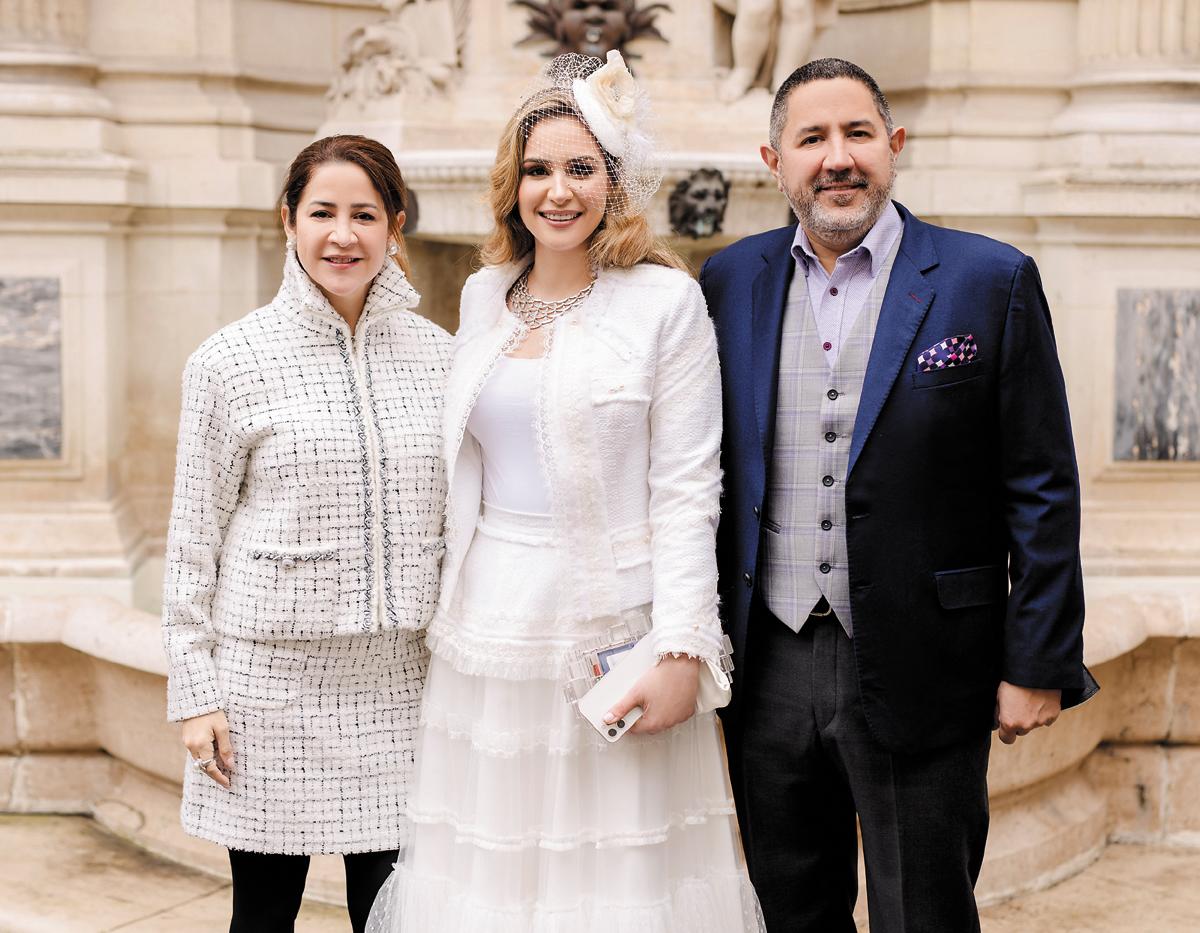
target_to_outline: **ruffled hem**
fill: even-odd
[[[715,715],[701,714],[655,736],[627,735],[613,745],[603,740],[566,700],[560,684],[545,680],[510,680],[464,675],[435,656],[426,685],[416,757],[418,773],[408,804],[408,816],[421,825],[443,824],[451,836],[489,848],[506,850],[524,847],[569,848],[584,845],[644,845],[664,841],[671,828],[717,817],[727,823],[734,811]]]
[[[553,622],[544,622],[536,626],[537,635],[525,635],[530,629],[529,619],[516,620],[490,610],[481,615],[459,607],[453,615],[438,612],[428,630],[426,640],[431,652],[444,660],[460,673],[509,680],[566,679],[570,657],[578,645],[604,633],[613,625],[623,622],[635,631],[647,630],[646,608],[637,607],[622,611],[617,617],[595,620],[586,626],[574,625],[562,634],[550,632]],[[697,657],[715,656],[716,652],[706,643],[687,641],[698,649]],[[678,639],[672,635],[667,645],[672,652]],[[504,631],[509,635],[495,635]]]
[[[566,676],[568,656],[572,646],[581,639],[576,635],[553,641],[543,638],[533,641],[490,637],[466,631],[462,623],[437,617],[431,625],[427,637],[427,644],[431,652],[462,674],[518,680],[550,678],[561,679]]]
[[[735,809],[732,803],[692,809],[672,816],[668,821],[660,826],[620,832],[598,828],[582,829],[569,834],[557,835],[551,832],[533,830],[504,837],[496,836],[479,827],[459,822],[453,813],[446,811],[438,813],[410,810],[407,815],[413,823],[447,828],[452,832],[455,845],[470,845],[491,851],[504,852],[517,852],[527,849],[536,848],[559,852],[568,852],[588,845],[600,849],[663,844],[669,841],[672,834],[686,827],[703,825],[713,818],[729,818],[735,816]]]
[[[744,872],[682,878],[673,885],[668,897],[645,903],[621,903],[619,889],[608,896],[583,899],[572,905],[553,908],[534,902],[501,907],[484,903],[463,887],[448,880],[416,874],[401,863],[382,888],[367,923],[367,933],[585,933],[765,933],[766,928],[756,896]]]

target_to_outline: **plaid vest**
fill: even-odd
[[[856,415],[879,314],[901,238],[897,237],[849,334],[845,336],[835,365],[830,369],[823,352],[808,291],[807,276],[796,270],[787,297],[781,340],[773,453],[766,497],[760,565],[761,586],[768,609],[797,633],[820,598],[825,597],[849,636],[853,631],[849,596],[845,501],[845,482]]]

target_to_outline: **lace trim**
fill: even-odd
[[[421,811],[410,804],[406,814],[413,823],[421,825],[443,825],[454,831],[456,844],[468,844],[490,851],[519,851],[532,848],[538,848],[553,851],[568,851],[587,846],[594,846],[600,849],[663,844],[668,841],[672,832],[677,832],[688,826],[702,825],[717,817],[733,817],[736,811],[732,801],[726,800],[719,804],[690,808],[672,816],[667,823],[657,827],[624,833],[589,830],[567,835],[553,835],[536,829],[508,836],[489,834],[476,825],[460,823],[449,810]]]
[[[504,641],[469,634],[454,626],[438,627],[436,620],[427,637],[429,649],[459,673],[510,680],[562,679],[567,674],[567,656],[571,648],[569,644]]]
[[[570,757],[581,752],[609,748],[608,743],[581,719],[580,724],[569,729],[548,728],[541,735],[531,736],[530,732],[508,731],[481,733],[476,718],[468,715],[451,713],[443,709],[438,710],[440,717],[431,716],[432,702],[427,701],[420,718],[420,725],[423,729],[440,733],[452,741],[469,743],[472,750],[492,758],[513,759],[529,753],[543,751],[555,757]],[[636,737],[639,745],[652,747],[678,738],[673,729],[652,735],[640,735]]]

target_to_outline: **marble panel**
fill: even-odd
[[[0,277],[0,460],[56,460],[62,455],[62,374],[60,284],[58,279],[47,277]]]
[[[1115,376],[1116,402],[1113,457],[1119,461],[1200,461],[1200,289],[1119,289],[1118,294],[1116,369]]]

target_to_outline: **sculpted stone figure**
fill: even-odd
[[[676,184],[669,197],[669,219],[674,233],[696,239],[707,237],[719,232],[728,202],[730,183],[718,169],[701,167]]]
[[[639,57],[626,49],[626,44],[635,39],[651,38],[666,41],[654,23],[659,12],[672,9],[666,3],[652,3],[639,6],[638,0],[513,0],[513,4],[530,10],[528,22],[530,33],[519,44],[550,39],[556,44],[548,54],[552,56],[573,52],[603,59],[609,50],[618,50],[627,58]]]
[[[327,94],[331,100],[348,99],[364,103],[372,99],[400,93],[427,94],[446,85],[460,62],[466,31],[468,0],[384,0],[389,14],[385,20],[357,29],[347,37],[343,54],[342,71]]]
[[[717,95],[724,101],[736,101],[765,76],[770,90],[778,88],[792,71],[807,60],[817,33],[831,25],[837,13],[836,0],[713,0],[716,6],[734,17],[731,36],[732,68],[720,87]]]

